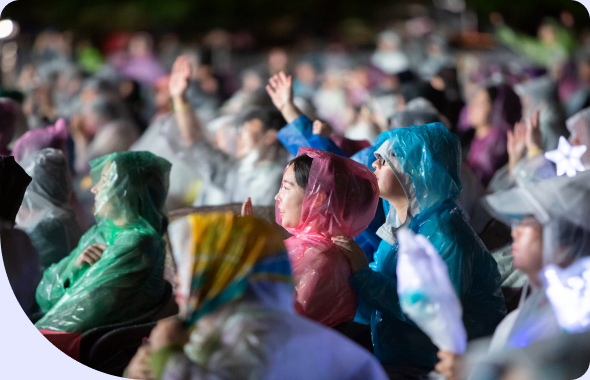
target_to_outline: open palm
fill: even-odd
[[[293,103],[293,94],[292,77],[287,75],[283,72],[278,73],[280,74],[275,75],[269,79],[269,85],[266,86],[266,89],[270,96],[273,102],[277,109],[282,110],[287,105]]]
[[[190,77],[190,65],[188,59],[184,56],[179,56],[176,60],[173,66],[169,83],[169,91],[172,97],[179,97],[183,95],[186,90],[188,86],[188,81]]]

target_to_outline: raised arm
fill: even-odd
[[[288,76],[283,72],[278,73],[280,74],[275,75],[269,79],[269,83],[266,87],[266,89],[271,98],[273,103],[289,124],[303,114],[295,105],[293,101],[293,93],[292,76]]]
[[[176,60],[173,66],[169,84],[169,91],[173,101],[174,111],[181,135],[186,145],[190,146],[204,138],[204,135],[200,124],[186,97],[186,93],[188,86],[188,81],[190,77],[190,65],[187,57],[181,55]]]

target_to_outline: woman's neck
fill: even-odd
[[[395,209],[399,219],[401,223],[405,223],[407,216],[409,202],[406,196],[398,198],[385,199],[385,200],[389,201],[394,209]]]
[[[486,137],[488,135],[492,128],[491,124],[487,123],[485,124],[480,125],[476,127],[475,128],[475,137],[479,139]]]

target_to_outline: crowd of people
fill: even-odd
[[[497,44],[474,50],[451,44],[449,31],[439,26],[418,35],[396,26],[378,33],[372,54],[335,42],[313,48],[273,48],[262,58],[245,63],[232,54],[231,33],[212,31],[199,48],[189,47],[167,34],[157,49],[150,33],[121,33],[110,37],[101,51],[86,44],[74,54],[68,34],[44,31],[21,57],[14,88],[0,88],[0,231],[3,260],[16,298],[33,323],[46,337],[59,335],[71,343],[96,327],[125,323],[149,314],[165,300],[167,287],[174,288],[175,313],[159,320],[126,368],[124,376],[136,379],[510,379],[569,379],[584,374],[590,362],[588,295],[590,256],[590,147],[590,45],[573,31],[571,14],[543,21],[535,38],[507,26],[499,13],[489,16]],[[408,265],[414,261],[423,267],[408,277]],[[576,350],[584,355],[565,356],[563,351]],[[225,211],[237,204],[241,215]]]

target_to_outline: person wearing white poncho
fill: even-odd
[[[512,235],[514,239],[512,250],[515,267],[527,274],[532,291],[526,300],[522,301],[520,306],[503,320],[497,328],[489,346],[489,354],[493,355],[509,349],[524,347],[541,340],[557,336],[563,333],[543,288],[540,273],[544,266],[552,264],[562,268],[568,267],[579,258],[590,255],[590,172],[582,172],[573,177],[558,177],[486,196],[486,202],[492,212],[499,218],[514,225]],[[455,371],[456,355],[447,355],[437,368],[450,379],[460,378]]]

